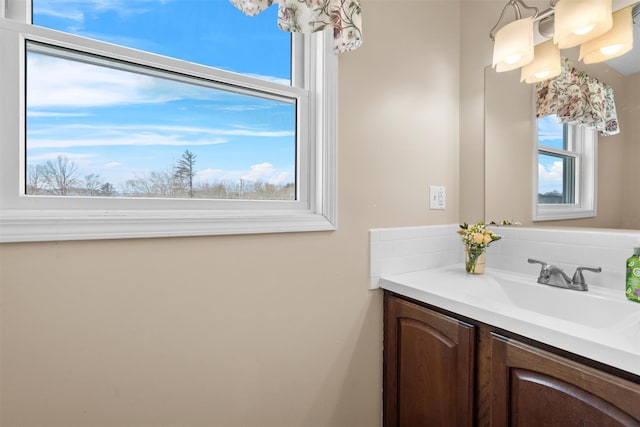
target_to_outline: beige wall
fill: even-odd
[[[628,118],[623,125],[622,130],[627,136],[625,140],[623,171],[624,171],[623,180],[621,185],[622,201],[622,206],[621,211],[622,219],[621,224],[623,228],[627,228],[640,229],[640,184],[640,172],[639,174],[640,157],[640,72],[628,77],[627,77],[625,90],[627,99],[626,107],[622,113]]]
[[[460,185],[461,192],[460,203],[460,222],[475,222],[485,218],[485,187],[484,178],[485,170],[484,161],[485,157],[484,146],[484,67],[491,63],[493,45],[489,37],[489,32],[496,22],[506,2],[501,0],[462,0],[460,25],[461,33],[460,112]]]
[[[485,217],[487,222],[507,220],[520,221],[529,225],[532,214],[532,200],[533,182],[532,178],[533,152],[532,140],[535,121],[532,112],[534,94],[532,86],[520,82],[520,75],[516,72],[498,73],[488,66],[485,70],[485,84],[488,89],[485,94]]]
[[[340,57],[339,196],[339,228],[336,232],[247,236],[10,244],[0,245],[0,338],[1,426],[29,426],[376,426],[381,422],[382,316],[381,293],[368,290],[368,228],[450,223],[458,221],[458,128],[460,17],[458,1],[364,1],[365,45]],[[429,211],[427,190],[430,183],[447,186],[447,211]]]

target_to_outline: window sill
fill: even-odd
[[[578,219],[596,217],[596,209],[567,208],[566,207],[558,208],[545,208],[540,205],[539,204],[537,212],[534,213],[533,217],[533,221],[542,221],[561,220]]]
[[[336,229],[335,221],[329,215],[309,213],[277,213],[271,212],[247,214],[246,212],[224,212],[224,214],[213,214],[209,212],[161,211],[111,211],[99,213],[92,211],[58,211],[54,212],[20,211],[4,211],[0,217],[0,242],[20,242],[142,238],[270,233],[320,231],[331,231]]]

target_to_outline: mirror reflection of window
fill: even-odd
[[[536,190],[534,220],[562,219],[595,216],[597,140],[596,132],[591,128],[584,126],[561,123],[557,116],[553,115],[537,118],[537,139],[536,143],[537,159],[537,166],[534,179]]]
[[[569,125],[560,123],[555,115],[550,115],[538,119],[538,203],[545,204],[576,204],[575,195],[577,154],[575,144],[569,138]]]

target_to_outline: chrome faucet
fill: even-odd
[[[583,275],[583,270],[594,272],[601,272],[601,267],[578,267],[572,278],[571,278],[560,268],[542,261],[532,259],[528,259],[528,262],[532,264],[534,263],[541,264],[541,269],[540,274],[537,280],[538,283],[553,286],[569,289],[583,291],[588,291],[588,286]]]

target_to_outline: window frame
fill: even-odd
[[[533,221],[563,220],[595,217],[597,213],[597,131],[586,126],[569,124],[565,126],[564,139],[566,150],[559,150],[539,145],[538,137],[538,119],[534,119],[533,162],[533,190],[532,194],[533,216]],[[574,157],[574,177],[567,177],[565,170],[563,179],[565,183],[573,178],[574,184],[573,190],[575,198],[575,203],[547,204],[539,203],[539,178],[538,157],[539,153]]]
[[[337,142],[337,59],[331,49],[331,34],[327,31],[306,36],[294,34],[292,47],[293,65],[291,87],[256,78],[187,62],[54,30],[30,25],[29,2],[0,1],[0,54],[3,58],[0,76],[0,242],[162,237],[335,230],[337,226]],[[83,198],[58,196],[25,196],[25,130],[26,118],[24,92],[25,88],[26,46],[28,40],[151,68],[251,90],[296,98],[297,144],[297,196],[295,201],[216,200],[172,199]]]

